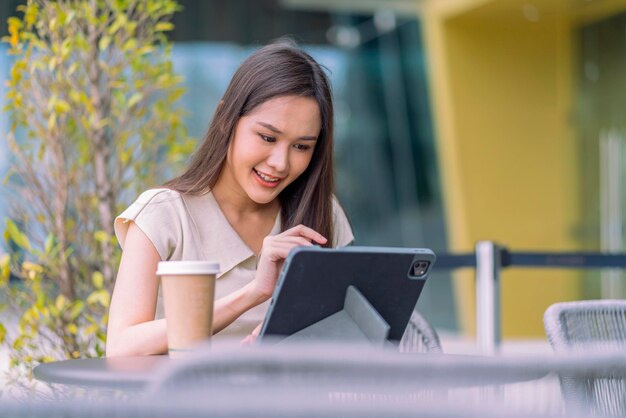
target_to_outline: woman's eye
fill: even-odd
[[[301,144],[295,144],[294,146],[297,150],[304,151],[309,150],[311,147],[309,145]]]
[[[273,137],[261,134],[259,134],[263,141],[268,142],[275,142],[275,138]]]

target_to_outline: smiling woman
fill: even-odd
[[[354,239],[347,219],[333,194],[333,104],[328,79],[318,63],[291,42],[279,41],[256,51],[238,69],[219,104],[207,133],[187,170],[161,188],[146,191],[116,219],[115,230],[123,251],[109,313],[107,355],[143,355],[167,352],[166,327],[156,272],[157,262],[164,260],[207,260],[220,262],[221,271],[216,282],[216,297],[212,330],[220,335],[249,335],[264,317],[283,262],[290,250],[298,246],[319,245],[329,247],[345,246]]]
[[[232,204],[239,199],[243,205],[248,198],[259,204],[268,204],[275,200],[276,212],[278,211],[278,194],[305,171],[309,165],[321,127],[320,108],[315,100],[309,97],[283,96],[268,100],[260,105],[248,115],[242,117],[237,124],[233,140],[230,146],[226,166],[213,190],[215,195]]]

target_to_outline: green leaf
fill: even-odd
[[[50,233],[46,238],[46,240],[44,246],[44,253],[48,256],[51,252],[53,248],[54,242],[54,235]]]
[[[75,321],[80,315],[83,311],[85,306],[84,302],[83,302],[79,300],[74,302],[70,310],[69,316],[69,320],[71,321]]]
[[[31,249],[30,243],[27,236],[21,232],[15,223],[9,219],[7,219],[6,222],[7,227],[6,232],[11,240],[17,245],[21,248],[29,250]]]
[[[5,326],[1,323],[0,324],[0,344],[3,344],[5,340],[6,336],[6,330]]]
[[[14,350],[18,350],[18,351],[22,349],[24,345],[24,342],[22,337],[17,337],[14,341],[12,346]]]

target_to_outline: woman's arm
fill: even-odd
[[[124,356],[161,354],[167,352],[166,319],[154,320],[158,293],[158,279],[156,275],[157,265],[160,260],[160,256],[152,243],[136,224],[131,223],[126,238],[110,307],[107,335],[106,356]],[[230,324],[246,311],[265,300],[251,283],[238,290],[216,301],[214,309],[213,332],[217,333]]]
[[[161,354],[167,352],[166,320],[154,320],[158,293],[157,264],[161,259],[155,247],[139,227],[131,222],[125,241],[122,256],[109,311],[106,352],[106,356],[124,356]],[[265,239],[255,279],[247,285],[216,301],[214,307],[213,332],[217,333],[229,325],[245,312],[271,297],[282,263],[292,248],[299,245],[311,246],[311,241],[322,243],[326,242],[326,238],[309,228],[300,225],[277,235]]]
[[[153,244],[135,224],[131,223],[129,227],[110,305],[107,334],[106,355],[110,356],[159,354],[167,352],[166,323],[164,319],[154,321],[158,290],[158,281],[156,275],[156,270],[160,257]]]

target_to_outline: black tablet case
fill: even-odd
[[[397,342],[401,339],[424,285],[428,272],[421,278],[409,277],[414,261],[421,260],[430,261],[429,272],[435,262],[435,254],[429,249],[377,247],[348,247],[340,249],[325,249],[317,247],[299,247],[291,251],[282,269],[261,333],[261,338],[268,336],[288,336],[343,309],[347,288],[351,285],[355,286],[390,326],[388,340]]]

